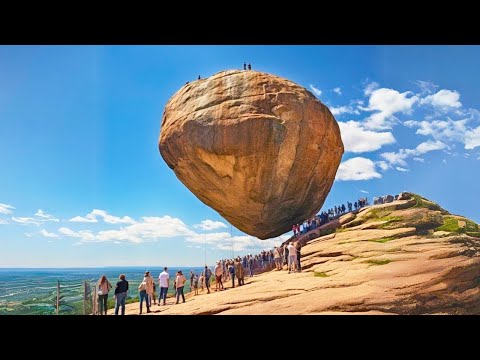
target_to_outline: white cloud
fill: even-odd
[[[360,192],[367,194],[370,193],[368,191],[364,190],[360,190]]]
[[[362,110],[369,111],[378,111],[366,119],[365,128],[377,130],[390,129],[393,125],[396,119],[393,115],[398,112],[405,113],[410,113],[413,106],[419,99],[416,95],[411,96],[413,93],[409,91],[402,93],[392,89],[385,88],[381,88],[372,91],[370,94],[369,103],[367,108],[362,108]]]
[[[431,151],[440,150],[447,148],[445,144],[440,141],[427,141],[420,144],[414,149],[401,149],[397,152],[390,152],[382,153],[381,157],[387,161],[389,167],[396,165],[404,167],[407,166],[406,159],[412,157],[424,154]]]
[[[441,161],[445,164],[448,162],[446,161],[448,160],[444,159]]]
[[[127,224],[135,224],[135,220],[128,216],[120,217],[114,216],[109,214],[103,210],[94,209],[91,213],[87,214],[85,217],[77,216],[68,220],[71,222],[98,222],[98,217],[102,218],[104,222],[111,224],[118,224],[122,223]]]
[[[386,161],[377,161],[376,163],[381,169],[381,170],[385,171],[389,169],[390,167]]]
[[[200,228],[200,229],[208,231],[223,228],[227,228],[227,226],[225,223],[218,221],[213,221],[208,219],[203,221],[199,224],[194,225],[195,228]]]
[[[427,81],[417,80],[416,82],[419,87],[420,87],[422,95],[423,94],[430,94],[434,92],[439,86],[434,84],[433,82]]]
[[[444,141],[453,141],[464,142],[467,129],[467,122],[471,119],[456,120],[456,121],[450,119],[446,120],[420,121],[416,121],[410,120],[404,122],[404,125],[411,128],[418,128],[416,134],[427,136],[432,136],[434,139]]]
[[[480,146],[480,126],[475,129],[466,132],[465,137],[465,149],[469,150],[477,147]]]
[[[47,231],[44,229],[43,228],[40,232],[40,234],[44,236],[44,237],[53,238],[58,238],[59,236],[57,234],[53,233],[51,233]]]
[[[353,121],[349,121],[347,122],[337,122],[340,128],[342,140],[344,144],[345,150],[347,152],[359,153],[372,151],[376,151],[385,145],[394,143],[396,141],[391,132],[376,132],[369,130],[365,130],[359,122]]]
[[[407,172],[411,170],[404,168],[400,167],[396,167],[396,170],[402,172]]]
[[[360,157],[356,157],[345,161],[341,163],[338,169],[336,176],[336,180],[343,181],[352,180],[366,180],[383,177],[378,173],[377,174],[375,167],[375,163],[371,160],[366,158]]]
[[[339,95],[342,95],[342,92],[340,87],[337,87],[333,89],[334,92]]]
[[[360,114],[359,110],[349,105],[348,106],[344,106],[334,107],[333,106],[329,107],[330,110],[334,116],[339,116],[343,114],[356,114],[356,115]]]
[[[4,219],[0,218],[0,225],[3,224],[8,224],[8,221]]]
[[[15,209],[16,208],[12,206],[7,204],[0,203],[0,214],[11,214],[13,209]]]
[[[196,234],[185,239],[188,242],[202,244],[206,243],[207,244],[214,247],[214,249],[229,251],[233,248],[235,252],[246,251],[253,253],[263,250],[267,250],[279,245],[286,240],[290,238],[290,235],[283,235],[271,239],[261,240],[255,237],[247,235],[239,236],[232,236],[227,232],[219,232],[221,233],[200,234]]]
[[[49,214],[45,213],[42,209],[38,209],[36,213],[35,212],[35,216],[39,217],[43,219],[45,219],[41,221],[48,221],[59,222],[59,219]]]
[[[460,101],[459,102],[460,94],[456,91],[454,91],[443,89],[436,93],[428,96],[422,99],[420,103],[423,105],[427,104],[431,105],[438,110],[447,111],[453,108],[460,108],[462,105]]]
[[[320,97],[322,93],[322,91],[314,86],[315,85],[310,84],[309,86],[311,90],[315,95],[316,97]]]
[[[40,223],[39,220],[33,218],[27,217],[12,217],[11,219],[14,221],[23,225],[34,225],[38,226],[41,225],[41,221]]]
[[[424,158],[416,157],[414,157],[413,160],[415,161],[424,163],[425,162]]]
[[[379,84],[376,82],[370,82],[369,85],[368,83],[364,89],[364,93],[366,96],[371,95],[373,91],[379,87]]]
[[[167,216],[161,217],[142,217],[140,221],[126,227],[123,227],[118,230],[102,230],[95,234],[89,230],[84,230],[76,232],[68,228],[62,227],[58,231],[66,236],[80,238],[82,242],[93,242],[118,241],[136,243],[141,243],[147,241],[155,241],[161,238],[168,238],[182,236],[191,236],[196,233],[189,229],[180,219]]]
[[[30,233],[25,233],[25,236],[30,237],[34,236]]]

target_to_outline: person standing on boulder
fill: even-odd
[[[288,260],[289,258],[288,265],[288,272],[289,274],[292,270],[292,264],[293,266],[293,270],[295,273],[296,267],[296,261],[297,263],[296,256],[296,252],[297,254],[296,248],[293,244],[293,242],[290,242],[290,243],[287,248],[288,248],[288,254],[289,252]]]
[[[214,270],[216,282],[216,286],[215,291],[223,290],[224,289],[222,281],[223,273],[223,269],[221,264],[220,261],[217,261],[216,266]]]
[[[244,61],[243,67],[245,71],[246,69],[246,63]]]
[[[210,294],[210,278],[212,274],[211,270],[209,269],[207,265],[205,265],[204,277],[205,285],[207,289],[207,293]]]
[[[248,70],[251,70],[251,64],[249,62],[248,66]]]
[[[296,258],[297,262],[296,263],[298,271],[299,272],[301,272],[301,250],[302,246],[300,242],[298,240],[295,244],[296,250]]]
[[[169,286],[169,275],[167,271],[169,269],[166,267],[164,267],[164,271],[159,275],[159,285],[160,291],[158,304],[160,307],[160,302],[161,302],[163,298],[163,305],[167,304],[166,303],[166,299],[167,293]]]
[[[129,289],[129,285],[128,281],[126,281],[124,273],[119,276],[120,281],[117,282],[114,293],[115,301],[115,315],[118,315],[119,309],[121,306],[121,314],[125,316],[125,303],[127,295]]]
[[[276,265],[276,269],[277,271],[281,270],[282,265],[281,264],[282,261],[280,252],[279,248],[275,246],[274,251],[274,260]]]

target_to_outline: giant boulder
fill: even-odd
[[[267,73],[232,70],[218,73],[208,78],[186,83],[166,104],[163,115],[159,143],[160,154],[182,183],[203,202],[217,211],[234,226],[245,233],[265,239],[277,236],[289,231],[293,223],[298,223],[318,212],[330,190],[344,150],[338,125],[328,108],[307,90],[291,81]]]

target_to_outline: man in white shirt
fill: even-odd
[[[289,272],[290,274],[292,265],[293,265],[293,271],[297,270],[296,269],[296,255],[297,251],[296,248],[293,244],[293,242],[290,242],[287,248],[288,248],[289,255],[288,258],[288,274]]]
[[[167,271],[169,269],[166,267],[164,267],[164,271],[160,273],[159,278],[159,285],[160,291],[158,304],[160,307],[160,303],[163,298],[163,305],[167,304],[166,303],[166,299],[167,293],[169,286],[169,275]]]

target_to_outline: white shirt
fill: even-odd
[[[164,287],[166,288],[168,287],[168,283],[169,275],[166,271],[162,271],[164,272],[160,273],[159,278],[160,287]]]
[[[293,245],[288,245],[289,256],[296,256],[297,252],[297,250],[295,246]]]

